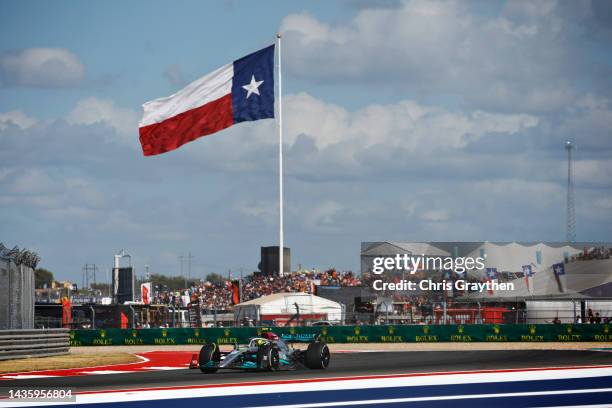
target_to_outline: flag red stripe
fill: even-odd
[[[233,284],[232,282],[233,289],[232,298],[233,304],[238,304],[240,303],[239,294],[239,283],[235,282]]]
[[[184,112],[161,122],[139,128],[142,149],[145,156],[149,156],[159,154],[173,150],[200,137],[212,134],[233,125],[232,98],[231,93],[202,106]]]
[[[126,315],[122,312],[120,312],[120,324],[122,329],[127,329],[128,323],[128,319],[127,315]]]

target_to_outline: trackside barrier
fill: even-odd
[[[612,327],[606,324],[557,324],[491,325],[400,325],[308,327],[270,328],[278,334],[319,334],[327,343],[349,343],[458,342],[577,342],[586,341],[607,342],[612,341]],[[221,344],[244,343],[248,338],[260,335],[267,328],[250,327],[210,328],[124,329],[75,330],[70,332],[70,346],[119,345],[175,345],[216,343]]]
[[[68,354],[69,352],[69,329],[43,329],[41,330],[0,330],[0,360],[18,359],[25,358],[50,356]]]

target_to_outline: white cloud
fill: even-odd
[[[610,142],[610,129],[612,129],[612,112],[609,101],[604,98],[599,98],[592,95],[586,95],[569,108],[570,115],[564,115],[561,121],[560,128],[561,133],[566,139],[574,142],[577,148],[577,154],[581,155],[583,149],[589,149],[599,151],[603,151],[612,149],[612,145]]]
[[[419,218],[425,221],[434,222],[444,222],[449,220],[449,215],[448,211],[444,210],[428,210],[423,212],[423,213],[419,215]]]
[[[235,208],[238,213],[244,216],[261,221],[266,224],[272,225],[278,222],[278,203],[274,201],[260,200],[250,199],[252,200],[240,201],[236,204]]]
[[[0,130],[5,128],[11,124],[15,125],[23,129],[25,129],[35,125],[38,121],[36,119],[27,115],[19,110],[13,110],[5,113],[0,113]]]
[[[77,56],[68,50],[59,48],[29,48],[17,51],[6,52],[0,56],[0,84],[7,86],[57,87],[65,87],[77,85],[85,78],[85,68]]]
[[[99,212],[85,207],[72,205],[57,207],[48,209],[43,212],[48,219],[61,220],[95,220],[101,215]]]
[[[605,187],[612,187],[612,180],[610,176],[612,173],[612,159],[588,159],[586,160],[577,160],[574,162],[575,182],[583,185],[587,185]]]
[[[300,135],[307,135],[314,140],[317,149],[324,149],[347,143],[346,149],[350,153],[367,147],[379,145],[390,147],[399,146],[412,150],[458,149],[466,146],[469,142],[476,141],[487,134],[496,133],[510,135],[538,125],[539,121],[537,116],[525,114],[499,114],[479,110],[462,112],[449,110],[440,107],[423,105],[411,100],[406,100],[387,105],[370,105],[355,111],[350,111],[338,105],[325,102],[306,93],[300,93],[285,96],[284,116],[284,142],[291,146],[297,142]],[[269,135],[274,132],[274,122],[268,122],[257,126],[241,125],[231,131],[240,134],[240,147],[235,147],[236,139],[232,137],[226,139],[234,152],[263,144],[274,145],[277,140]],[[222,138],[212,138],[206,143],[224,143]]]
[[[325,200],[308,209],[303,212],[303,221],[304,227],[308,230],[319,232],[333,232],[338,230],[339,226],[336,221],[336,218],[345,208],[338,202],[331,200]]]
[[[22,201],[24,206],[31,206],[49,209],[60,209],[70,207],[74,208],[76,202],[80,206],[85,206],[92,210],[103,206],[107,201],[104,195],[96,188],[95,181],[89,178],[68,176],[52,169],[40,166],[21,169],[15,169],[0,171],[0,184],[9,196]]]
[[[305,93],[287,96],[285,100],[286,102],[284,113],[286,116],[287,143],[293,144],[299,134],[305,134],[313,136],[316,141],[317,147],[321,148],[346,140],[348,136],[349,128],[349,120],[350,114],[347,110],[340,106],[324,102]]]
[[[55,181],[47,172],[40,168],[35,167],[24,170],[23,172],[19,172],[13,175],[15,177],[9,182],[8,191],[13,193],[24,194],[29,194],[33,195],[41,193],[46,193],[55,190],[57,186]]]
[[[458,96],[475,106],[508,111],[537,112],[551,112],[564,107],[576,97],[577,91],[571,86],[577,79],[578,66],[592,70],[592,64],[580,65],[584,58],[575,57],[581,51],[570,42],[575,31],[565,9],[556,2],[534,5],[524,3],[491,16],[475,14],[464,2],[449,1],[407,0],[398,8],[373,8],[362,10],[346,23],[327,24],[308,14],[290,14],[281,22],[281,32],[285,33],[287,45],[284,49],[287,69],[297,76],[311,79],[316,78],[334,83],[351,81],[365,86],[394,85],[396,90],[421,94]],[[587,13],[579,11],[586,7],[575,6],[579,15]]]
[[[538,116],[523,114],[501,114],[478,110],[470,111],[450,110],[437,106],[420,104],[411,100],[385,105],[371,105],[352,111],[335,104],[326,102],[305,93],[285,96],[284,103],[284,139],[286,156],[285,173],[303,179],[321,180],[341,178],[355,180],[375,177],[395,177],[412,169],[425,157],[430,157],[420,167],[424,169],[433,167],[430,178],[435,178],[446,169],[455,167],[460,171],[452,170],[454,176],[471,171],[478,162],[469,159],[462,151],[486,138],[498,139],[500,143],[509,144],[508,139],[520,137],[540,124]],[[269,174],[276,169],[275,162],[277,145],[275,121],[239,124],[220,135],[214,135],[194,142],[178,154],[184,154],[207,168],[234,174],[245,172]]]
[[[184,86],[187,82],[184,77],[180,66],[175,64],[166,68],[163,73],[166,80],[168,80],[169,84],[176,88]]]
[[[559,183],[535,180],[527,180],[515,178],[507,178],[494,180],[488,179],[474,182],[470,192],[474,199],[483,198],[489,199],[490,196],[499,197],[491,202],[499,202],[499,198],[503,198],[506,204],[517,205],[526,208],[530,207],[544,209],[561,202],[565,192],[564,185]]]
[[[134,209],[114,209],[110,208],[107,212],[105,221],[98,224],[99,231],[103,233],[124,234],[127,236],[147,236],[154,240],[163,242],[168,241],[172,242],[177,241],[185,241],[189,236],[185,231],[181,231],[177,226],[165,224],[148,220],[141,220]]]
[[[73,110],[66,116],[66,120],[72,124],[87,125],[98,123],[104,123],[112,127],[122,136],[124,136],[124,140],[132,145],[136,145],[138,140],[138,117],[137,113],[129,109],[119,107],[111,100],[89,97],[78,102]]]

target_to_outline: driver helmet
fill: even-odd
[[[266,341],[262,339],[256,339],[255,341],[255,345],[259,347],[264,345],[265,343],[266,345]]]
[[[271,341],[275,341],[279,340],[279,336],[272,332],[264,332],[263,334],[262,332],[262,337],[266,339]]]

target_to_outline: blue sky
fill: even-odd
[[[37,249],[45,266],[64,279],[80,280],[82,265],[94,263],[104,270],[111,266],[113,254],[123,247],[132,253],[139,274],[147,263],[152,272],[178,274],[178,256],[192,251],[194,274],[257,269],[260,245],[274,245],[277,235],[275,123],[271,120],[243,124],[159,157],[143,158],[139,146],[137,125],[143,102],[170,94],[203,74],[272,42],[277,31],[284,32],[284,82],[286,137],[286,244],[292,248],[293,266],[359,270],[359,242],[383,240],[562,240],[564,236],[564,140],[576,142],[577,239],[611,241],[612,221],[612,9],[606,1],[425,2],[420,0],[372,2],[349,0],[301,2],[180,1],[0,2],[0,242]]]

